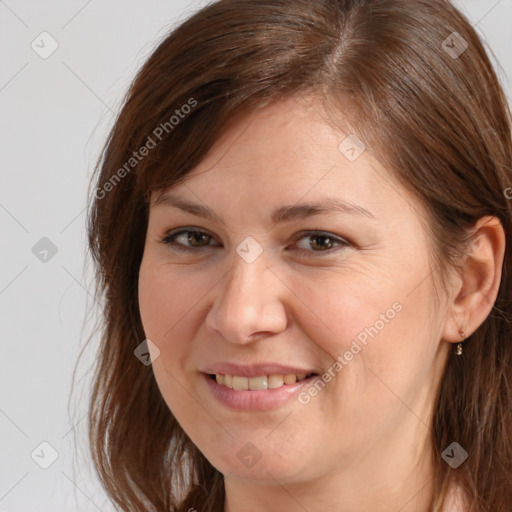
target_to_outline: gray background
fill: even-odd
[[[72,374],[80,349],[84,344],[95,317],[84,318],[91,301],[91,270],[86,264],[85,233],[85,205],[90,175],[124,93],[140,64],[168,29],[208,2],[179,0],[123,1],[0,1],[0,168],[2,183],[0,191],[1,258],[0,275],[1,346],[0,369],[0,512],[113,511],[93,472],[87,450],[84,415],[89,393],[88,365],[93,361],[93,350],[88,351],[79,369],[75,391],[69,401]],[[512,98],[512,41],[509,24],[512,19],[512,0],[460,0],[455,3],[466,13],[496,56],[495,64],[508,96]],[[34,39],[40,53],[51,49],[51,39],[38,37],[45,30],[59,44],[56,51],[44,60],[31,46]],[[57,458],[46,470],[39,466],[50,463],[57,454]]]

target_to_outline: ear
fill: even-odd
[[[505,236],[502,224],[496,217],[486,216],[478,220],[471,230],[470,235],[470,243],[468,251],[463,260],[462,267],[448,305],[448,313],[443,331],[443,339],[450,342],[455,343],[462,341],[461,331],[464,331],[464,338],[468,337],[481,325],[491,312],[497,296],[501,280],[502,268],[505,250]]]

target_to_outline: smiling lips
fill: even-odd
[[[252,364],[252,365],[229,363],[215,363],[202,371],[223,388],[239,391],[249,390],[254,391],[270,390],[293,385],[319,373],[314,369],[305,367],[293,366],[286,366],[278,364],[268,363]]]
[[[230,363],[217,363],[201,370],[204,380],[213,396],[222,404],[232,409],[258,410],[263,411],[275,409],[292,399],[302,387],[317,378],[321,370],[308,368],[303,366],[287,366],[276,364],[255,364],[251,365]]]
[[[225,374],[215,374],[214,376],[218,384],[234,390],[250,390],[257,391],[269,389],[275,389],[283,386],[284,385],[290,385],[305,379],[307,375],[305,374],[275,374],[249,377]]]

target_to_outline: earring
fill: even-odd
[[[459,329],[459,333],[463,339],[462,340],[462,341],[457,344],[456,351],[456,355],[459,356],[462,354],[462,344],[464,341],[465,337],[465,333],[463,329]]]

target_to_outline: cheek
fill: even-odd
[[[190,397],[182,391],[188,387],[185,371],[190,362],[194,344],[193,319],[197,312],[198,304],[202,295],[198,296],[197,287],[191,278],[184,278],[182,273],[168,265],[151,264],[143,261],[139,274],[139,308],[145,336],[157,346],[160,352],[158,357],[152,364],[154,374],[161,393],[169,408],[181,424],[180,417],[176,413],[190,410]]]
[[[306,306],[304,315],[296,320],[312,341],[334,358],[352,349],[355,354],[358,350],[356,343],[363,349],[370,346],[372,341],[382,337],[383,333],[388,330],[391,325],[403,320],[403,295],[394,283],[381,277],[380,283],[375,277],[353,275],[349,276],[343,275],[335,277],[328,274],[325,279],[290,279],[290,286],[296,295]]]
[[[204,417],[204,409],[198,400],[191,400],[185,369],[193,349],[193,319],[202,296],[199,290],[204,289],[190,277],[184,277],[185,273],[167,265],[151,263],[147,260],[143,260],[139,274],[139,307],[145,335],[159,347],[160,355],[152,364],[154,375],[161,394],[169,409],[180,424],[194,442],[201,441],[200,431],[193,420],[201,416],[206,423],[209,417]],[[214,432],[214,425],[209,426]]]
[[[146,336],[157,344],[161,350],[168,344],[168,340],[177,339],[174,333],[179,330],[187,316],[193,314],[195,308],[199,306],[202,295],[199,290],[203,287],[196,286],[193,275],[180,272],[170,266],[147,263],[143,260],[139,274],[139,307],[143,326]]]
[[[209,287],[199,273],[192,273],[172,265],[153,262],[148,260],[142,262],[139,274],[139,308],[145,336],[155,343],[160,350],[160,354],[153,364],[154,374],[163,396],[173,413],[179,411],[190,410],[190,396],[184,391],[189,385],[190,372],[194,372],[198,369],[193,366],[196,349],[196,334],[201,321],[201,301]]]
[[[295,280],[294,291],[308,306],[308,317],[312,319],[312,312],[320,321],[307,323],[298,319],[300,325],[307,335],[328,357],[324,366],[329,373],[329,394],[333,409],[340,400],[356,415],[375,414],[382,408],[375,409],[377,401],[397,401],[390,389],[405,399],[417,390],[431,369],[437,346],[434,339],[436,335],[429,302],[432,290],[428,279],[418,288],[418,271],[406,275],[397,273],[394,279],[368,272],[364,275],[353,273],[323,280]]]

